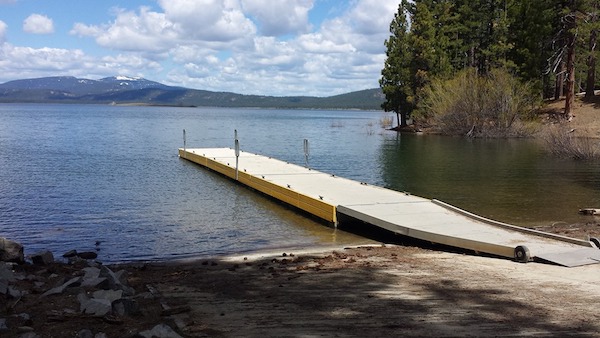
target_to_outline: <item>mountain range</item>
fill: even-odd
[[[0,103],[74,103],[97,104],[130,104],[168,106],[252,107],[263,108],[277,108],[336,109],[353,109],[380,110],[384,99],[381,89],[377,88],[364,90],[328,97],[296,96],[279,97],[255,95],[245,95],[228,92],[216,92],[164,85],[160,83],[141,78],[119,76],[109,77],[97,80],[84,79],[73,77],[59,76],[9,81],[0,85]]]

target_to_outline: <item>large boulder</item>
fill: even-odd
[[[19,264],[23,264],[25,262],[24,257],[23,250],[23,246],[20,244],[2,237],[0,237],[0,261],[10,262],[14,262]]]

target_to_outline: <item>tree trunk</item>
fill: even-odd
[[[560,67],[559,72],[556,77],[555,90],[555,94],[554,96],[555,100],[559,100],[564,94],[564,76],[566,69],[564,60],[560,62]]]
[[[574,35],[572,41],[569,47],[568,55],[567,60],[567,72],[566,91],[566,95],[564,115],[565,119],[570,120],[572,119],[572,109],[574,104],[575,90],[575,43]]]
[[[588,68],[586,86],[586,92],[585,97],[590,98],[594,97],[595,84],[596,76],[595,78],[596,66],[596,60],[595,51],[597,39],[597,31],[593,29],[590,34],[589,45],[589,54],[587,62]]]
[[[402,128],[407,126],[407,118],[406,113],[400,112],[396,112],[397,116],[398,126],[398,128]]]
[[[567,75],[566,98],[564,114],[565,119],[570,120],[572,119],[572,111],[574,103],[575,89],[575,56],[576,38],[575,34],[576,24],[576,16],[573,11],[569,16],[566,17],[567,25],[567,48],[568,48],[566,69]],[[571,10],[574,11],[574,1],[572,0]]]

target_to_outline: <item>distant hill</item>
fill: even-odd
[[[81,79],[73,77],[50,77],[10,81],[0,85],[0,102],[7,103],[83,103],[106,104],[130,104],[184,106],[245,107],[270,108],[340,109],[352,109],[379,110],[384,99],[382,92],[379,88],[363,90],[329,97],[319,97],[299,96],[281,97],[239,94],[227,92],[215,92],[170,86],[140,78],[117,76],[97,80]]]

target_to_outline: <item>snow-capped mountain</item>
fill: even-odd
[[[173,90],[182,88],[169,86],[142,78],[119,76],[109,77],[98,80],[84,79],[66,76],[49,77],[30,79],[16,80],[0,84],[0,91],[11,90],[44,90],[61,91],[76,96],[141,89],[153,88],[165,90]]]
[[[214,92],[169,86],[142,78],[123,76],[116,76],[95,80],[63,76],[16,80],[0,84],[0,103],[74,103],[119,104],[228,107],[306,108],[347,109],[380,109],[383,98],[381,90],[377,88],[328,97],[306,97],[302,96],[276,97],[257,95],[246,95],[224,92]]]

